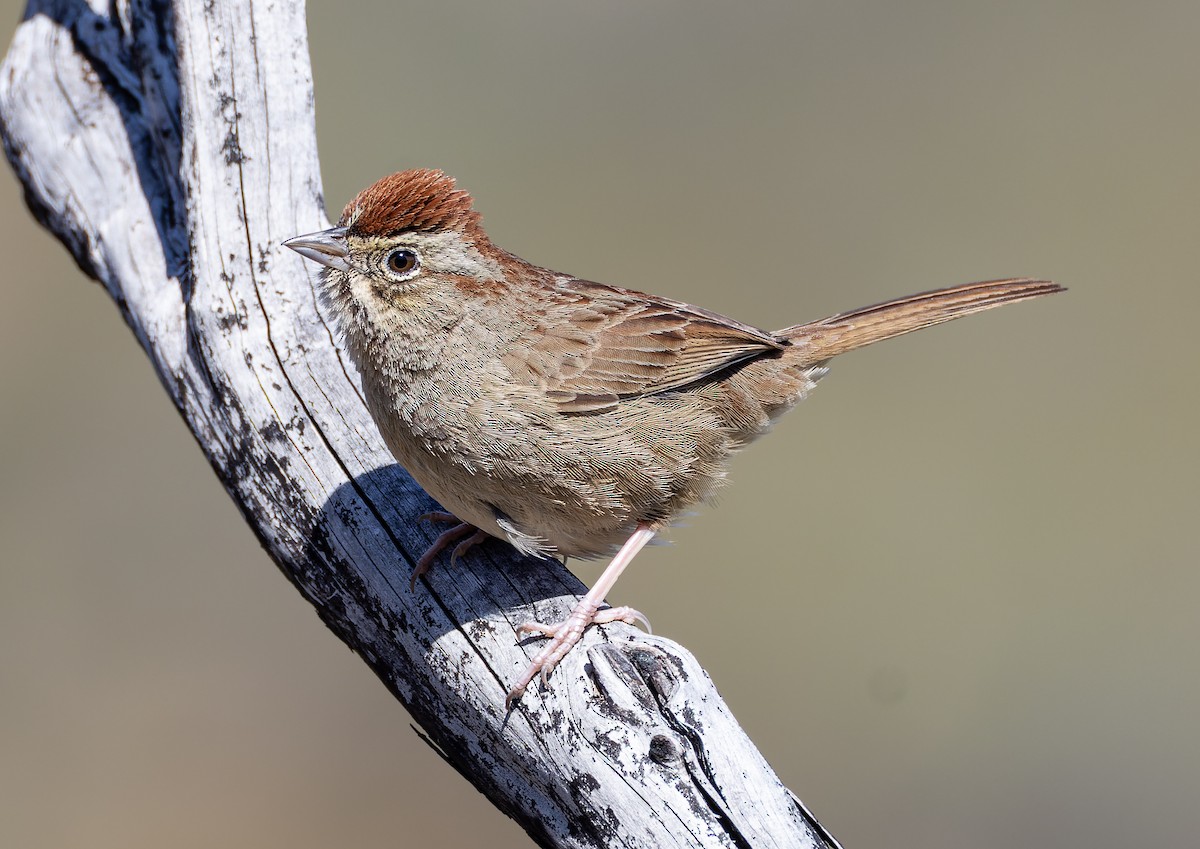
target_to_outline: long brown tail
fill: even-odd
[[[979,282],[956,287],[925,292],[840,314],[821,320],[780,330],[776,334],[790,339],[806,364],[817,364],[840,354],[917,330],[1002,305],[1064,291],[1063,287],[1049,281],[1020,278]]]

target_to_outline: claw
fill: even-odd
[[[458,558],[476,544],[486,539],[487,534],[472,525],[460,522],[453,514],[441,512],[431,512],[420,516],[419,520],[438,522],[457,522],[455,526],[441,533],[419,559],[410,576],[410,591],[414,590],[417,579],[430,570],[438,555],[451,544],[460,540],[452,551],[450,561],[452,567]]]
[[[476,529],[475,533],[458,543],[452,551],[450,559],[450,566],[453,567],[457,560],[461,557],[474,546],[483,542],[488,538],[488,534],[481,530]]]
[[[546,637],[550,640],[535,657],[506,698],[506,709],[510,709],[523,694],[529,684],[537,677],[544,686],[550,674],[557,665],[581,639],[586,627],[620,621],[628,624],[643,623],[649,632],[650,626],[647,618],[637,610],[627,607],[597,609],[594,603],[585,597],[572,610],[566,619],[559,623],[547,624],[532,621],[523,623],[515,629],[519,637],[525,634]]]

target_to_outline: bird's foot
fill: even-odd
[[[585,598],[578,602],[564,621],[549,625],[537,622],[526,622],[515,628],[519,637],[537,635],[549,638],[549,641],[535,657],[515,686],[511,689],[506,699],[506,709],[511,710],[534,678],[539,676],[544,684],[554,668],[580,640],[586,628],[593,624],[604,624],[616,621],[632,624],[641,622],[649,632],[651,625],[644,615],[631,607],[603,608]]]
[[[449,523],[456,524],[439,535],[419,559],[410,577],[410,591],[414,590],[417,579],[430,570],[438,555],[452,544],[457,543],[452,550],[450,561],[451,566],[473,546],[487,539],[487,534],[470,524],[461,521],[452,514],[444,512],[430,512],[419,517],[419,521]]]

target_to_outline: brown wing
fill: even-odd
[[[542,388],[563,413],[595,412],[611,408],[622,400],[672,390],[694,382],[741,361],[779,351],[789,345],[786,340],[712,312],[680,302],[573,278],[558,278],[551,283],[533,315],[523,316],[531,329],[502,359],[516,381]]]

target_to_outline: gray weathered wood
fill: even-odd
[[[301,3],[124,1],[33,0],[0,74],[0,113],[6,150],[39,220],[61,238],[83,269],[108,288],[222,481],[271,556],[336,634],[361,655],[419,722],[446,759],[542,845],[560,847],[835,846],[754,749],[694,658],[679,646],[620,625],[591,630],[543,690],[533,686],[511,715],[503,707],[506,691],[529,659],[513,637],[515,622],[560,618],[584,589],[564,567],[519,558],[491,541],[452,569],[443,564],[409,593],[406,582],[415,557],[437,532],[414,519],[434,506],[384,449],[360,397],[357,377],[316,301],[312,265],[278,246],[282,238],[327,227],[320,187],[304,9]]]

